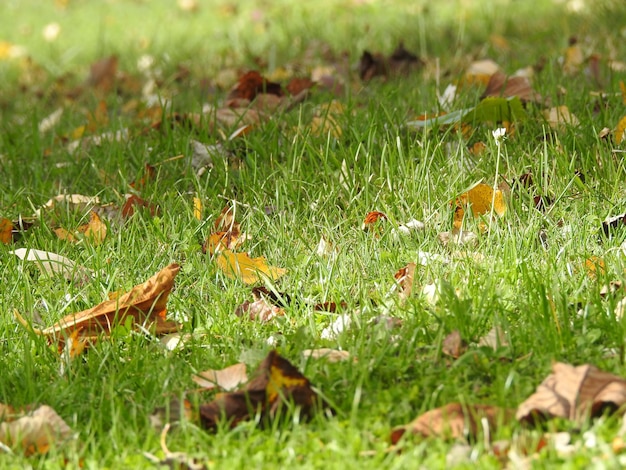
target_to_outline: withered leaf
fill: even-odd
[[[303,351],[303,355],[305,358],[320,359],[324,359],[331,363],[342,362],[352,360],[353,362],[357,362],[357,359],[350,355],[348,351],[332,349],[330,348],[319,348],[317,349],[307,349]]]
[[[52,252],[24,248],[20,248],[10,252],[22,260],[35,262],[43,275],[50,276],[56,274],[62,274],[67,281],[75,281],[80,283],[85,282],[91,277],[92,271],[82,266],[78,265],[73,261],[65,257]]]
[[[414,276],[416,267],[415,263],[411,262],[404,267],[398,270],[394,275],[399,288],[398,294],[401,300],[403,301],[407,299],[411,296],[414,280]]]
[[[0,243],[7,244],[11,243],[13,239],[12,235],[13,231],[13,223],[10,219],[4,218],[0,218]]]
[[[507,77],[503,72],[495,72],[490,78],[486,89],[481,98],[492,97],[510,97],[517,96],[523,102],[533,102],[541,104],[543,100],[542,96],[533,90],[528,78],[520,76],[514,77]]]
[[[596,417],[601,415],[607,410],[614,411],[626,404],[626,379],[598,369],[594,366],[588,364],[575,367],[564,363],[557,362],[552,365],[552,372],[537,388],[536,392],[518,406],[516,417],[520,422],[534,423],[541,420],[556,417],[564,418],[580,423],[589,417]]]
[[[0,404],[2,410],[0,426],[0,442],[11,448],[20,447],[26,455],[41,454],[47,453],[52,446],[70,438],[73,433],[71,429],[52,407],[44,405],[31,412],[16,412],[6,405]]]
[[[238,363],[220,370],[216,370],[210,369],[199,373],[193,376],[192,380],[197,384],[203,388],[209,390],[217,387],[227,391],[232,390],[240,385],[248,382],[248,378],[246,369],[246,365],[242,363]]]
[[[111,56],[100,60],[92,64],[90,70],[90,75],[88,80],[88,84],[104,94],[110,92],[115,84],[118,64],[118,58],[115,56]]]
[[[447,355],[457,359],[464,354],[467,349],[467,344],[462,338],[458,330],[455,330],[447,336],[443,341],[442,348],[442,352]]]
[[[173,263],[163,269],[142,284],[137,285],[126,293],[114,299],[108,300],[92,308],[66,316],[52,326],[42,330],[32,327],[15,309],[14,313],[17,320],[28,329],[39,335],[47,337],[49,341],[58,342],[60,350],[64,346],[67,340],[71,339],[75,342],[87,344],[96,341],[99,336],[109,334],[114,327],[125,323],[130,318],[134,327],[153,328],[156,335],[171,333],[179,329],[178,323],[166,320],[166,306],[168,298],[174,284],[174,280],[180,269],[179,264]],[[71,345],[80,351],[83,347]]]
[[[240,421],[248,419],[258,413],[267,418],[272,419],[276,417],[284,407],[291,403],[301,409],[302,416],[307,417],[313,413],[318,400],[316,393],[312,389],[309,380],[303,375],[287,360],[283,358],[275,351],[271,351],[254,373],[253,378],[244,389],[235,392],[218,394],[212,402],[200,406],[200,412],[201,424],[207,429],[215,429],[221,420],[226,420],[232,428]]]
[[[257,71],[249,71],[242,76],[230,92],[227,98],[227,102],[229,106],[238,100],[245,100],[252,101],[261,93],[273,94],[277,96],[283,96],[283,92],[280,84],[268,81]]]
[[[406,432],[410,432],[425,437],[433,437],[447,439],[456,439],[468,437],[475,440],[480,428],[482,418],[486,419],[492,432],[501,417],[509,413],[509,411],[498,407],[487,405],[464,405],[460,403],[451,403],[442,407],[426,412],[407,425],[399,426],[392,430],[391,441],[395,445]]]
[[[216,220],[214,226],[214,231],[203,244],[202,249],[203,253],[213,254],[223,249],[232,250],[236,249],[248,239],[248,235],[241,232],[240,223],[236,221],[236,204],[225,206]]]
[[[159,207],[154,204],[147,201],[136,195],[130,195],[126,200],[125,204],[123,205],[121,213],[124,218],[130,218],[134,214],[137,209],[146,209],[151,216],[155,216],[159,214],[160,210]]]

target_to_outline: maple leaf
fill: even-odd
[[[287,360],[273,349],[258,367],[254,374],[252,379],[244,389],[234,392],[218,394],[212,402],[200,406],[200,417],[203,427],[214,430],[222,419],[228,421],[231,427],[243,420],[248,419],[258,413],[267,418],[273,419],[280,415],[281,410],[290,403],[300,408],[302,417],[310,417],[318,403],[318,397],[311,387],[309,380],[303,375]]]
[[[67,340],[71,339],[73,348],[80,352],[84,348],[78,342],[88,344],[96,341],[99,336],[108,335],[115,326],[125,324],[130,317],[133,327],[152,328],[156,335],[160,335],[170,333],[179,329],[179,324],[165,319],[167,301],[174,284],[174,280],[180,269],[179,264],[173,263],[160,271],[145,282],[134,287],[126,293],[101,303],[92,308],[65,316],[55,324],[45,329],[39,329],[32,327],[15,309],[14,314],[19,323],[36,334],[47,337],[49,341],[58,343],[60,350],[64,347]]]

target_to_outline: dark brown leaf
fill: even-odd
[[[252,381],[242,390],[235,392],[219,394],[213,401],[200,407],[201,424],[207,429],[215,429],[221,420],[226,420],[232,428],[240,421],[248,419],[257,413],[261,413],[266,418],[273,419],[289,402],[301,409],[302,416],[306,417],[311,415],[318,400],[316,394],[312,389],[309,380],[300,373],[290,362],[280,356],[276,351],[272,351],[259,366],[253,375]]]

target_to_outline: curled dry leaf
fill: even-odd
[[[47,337],[50,342],[57,342],[60,350],[64,348],[66,341],[71,340],[72,346],[70,356],[81,352],[85,345],[96,341],[99,336],[110,334],[111,330],[116,326],[125,324],[130,319],[133,327],[153,329],[156,336],[174,332],[180,328],[178,323],[166,320],[166,306],[168,298],[174,284],[174,280],[181,267],[177,264],[173,263],[160,271],[142,284],[137,285],[126,293],[114,299],[106,301],[92,308],[66,316],[52,326],[42,330],[32,327],[15,309],[14,313],[19,323],[36,334]]]
[[[407,431],[425,437],[431,437],[447,439],[460,439],[468,437],[475,440],[481,427],[481,422],[485,419],[489,426],[491,434],[500,420],[509,414],[509,410],[502,409],[498,407],[486,405],[465,405],[458,403],[451,403],[445,406],[427,412],[421,415],[409,424],[397,427],[392,430],[391,437],[392,444],[396,444]]]
[[[67,258],[52,252],[23,248],[9,252],[23,260],[35,262],[43,275],[51,276],[56,274],[60,274],[64,276],[66,280],[82,283],[91,278],[92,271],[84,267],[79,265]]]
[[[339,350],[327,348],[320,348],[316,349],[307,349],[303,351],[303,355],[305,358],[320,359],[324,359],[328,361],[333,363],[346,361],[351,360],[354,362],[358,362],[356,358],[352,357],[348,351]]]
[[[284,94],[280,84],[269,81],[265,78],[257,71],[249,71],[240,77],[239,81],[231,90],[227,98],[227,105],[231,106],[241,100],[253,101],[259,94],[272,94],[280,97]]]
[[[414,276],[416,267],[416,263],[408,263],[406,266],[400,269],[394,274],[394,278],[395,278],[398,285],[398,294],[402,302],[407,299],[411,296],[414,280]]]
[[[244,389],[234,392],[218,394],[212,402],[200,406],[200,417],[202,426],[207,429],[215,429],[221,420],[225,420],[233,427],[242,420],[246,420],[258,413],[264,418],[272,419],[280,415],[282,410],[291,404],[300,408],[302,417],[307,417],[312,415],[319,401],[308,379],[303,375],[287,360],[283,358],[275,351],[271,351],[254,373],[253,378]]]
[[[210,369],[199,373],[191,378],[198,385],[207,390],[217,387],[227,391],[234,390],[240,385],[248,382],[248,378],[246,369],[246,365],[242,363],[238,363],[220,370],[214,370]]]
[[[107,226],[102,221],[97,213],[92,210],[90,214],[90,220],[89,222],[78,227],[77,232],[83,235],[85,239],[90,241],[95,246],[100,245],[105,239],[107,232]],[[80,240],[77,235],[62,228],[58,228],[53,230],[54,232],[60,240],[66,240],[73,243],[79,242]]]
[[[1,404],[2,411],[0,426],[0,442],[11,448],[20,447],[26,455],[41,454],[47,453],[51,447],[71,437],[73,433],[71,429],[52,407],[44,405],[28,413],[16,413],[11,408]],[[17,414],[23,415],[17,418]]]
[[[253,302],[247,301],[236,308],[235,313],[238,316],[248,315],[249,319],[255,321],[268,322],[279,316],[283,316],[285,312],[283,306],[289,304],[291,300],[287,294],[281,293],[275,293],[263,287],[256,287],[252,289],[252,293],[254,300]]]
[[[361,229],[367,232],[372,231],[375,235],[379,235],[381,230],[381,223],[388,220],[387,216],[383,213],[378,211],[372,211],[367,213],[365,217]]]
[[[236,221],[236,204],[231,205],[233,206],[228,205],[224,207],[214,223],[214,231],[204,243],[202,247],[203,253],[213,254],[223,249],[234,250],[250,238],[246,234],[241,232],[240,223]]]
[[[41,210],[53,210],[57,205],[62,205],[69,208],[69,210],[83,210],[88,207],[97,205],[101,202],[97,196],[87,196],[79,194],[61,194],[49,199],[41,208],[36,211],[35,215],[40,218]]]
[[[218,267],[226,276],[232,279],[238,279],[247,284],[253,284],[260,281],[265,277],[275,280],[281,277],[286,273],[286,269],[268,266],[267,261],[264,257],[250,258],[247,253],[235,253],[230,250],[226,249],[217,253],[215,260]]]
[[[555,417],[568,419],[580,423],[589,417],[601,416],[607,410],[614,411],[626,404],[626,379],[598,369],[591,365],[583,365],[576,367],[568,364],[556,362],[552,366],[552,372],[538,387],[535,393],[518,406],[516,417],[519,421],[531,423]]]

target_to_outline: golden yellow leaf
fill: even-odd
[[[239,279],[248,284],[252,284],[261,280],[264,275],[273,280],[278,279],[286,273],[286,269],[268,266],[265,257],[250,258],[247,253],[234,253],[229,250],[224,250],[217,253],[216,260],[218,266],[224,273],[228,277],[232,279]]]
[[[198,220],[202,220],[202,211],[203,207],[202,202],[199,197],[194,197],[193,200],[193,209],[194,217]]]
[[[484,183],[480,183],[458,197],[455,201],[456,206],[454,214],[454,228],[460,228],[466,211],[462,207],[470,204],[472,212],[475,217],[481,215],[491,213],[493,204],[493,212],[499,216],[503,216],[506,212],[506,206],[503,195],[501,190],[495,190],[490,186]]]
[[[623,104],[625,104],[626,106],[626,83],[625,85],[624,81],[620,81],[619,85],[620,87],[622,98]]]
[[[616,144],[620,144],[624,139],[625,134],[626,130],[626,116],[625,116],[620,119],[620,120],[614,132],[614,136],[615,142]]]

